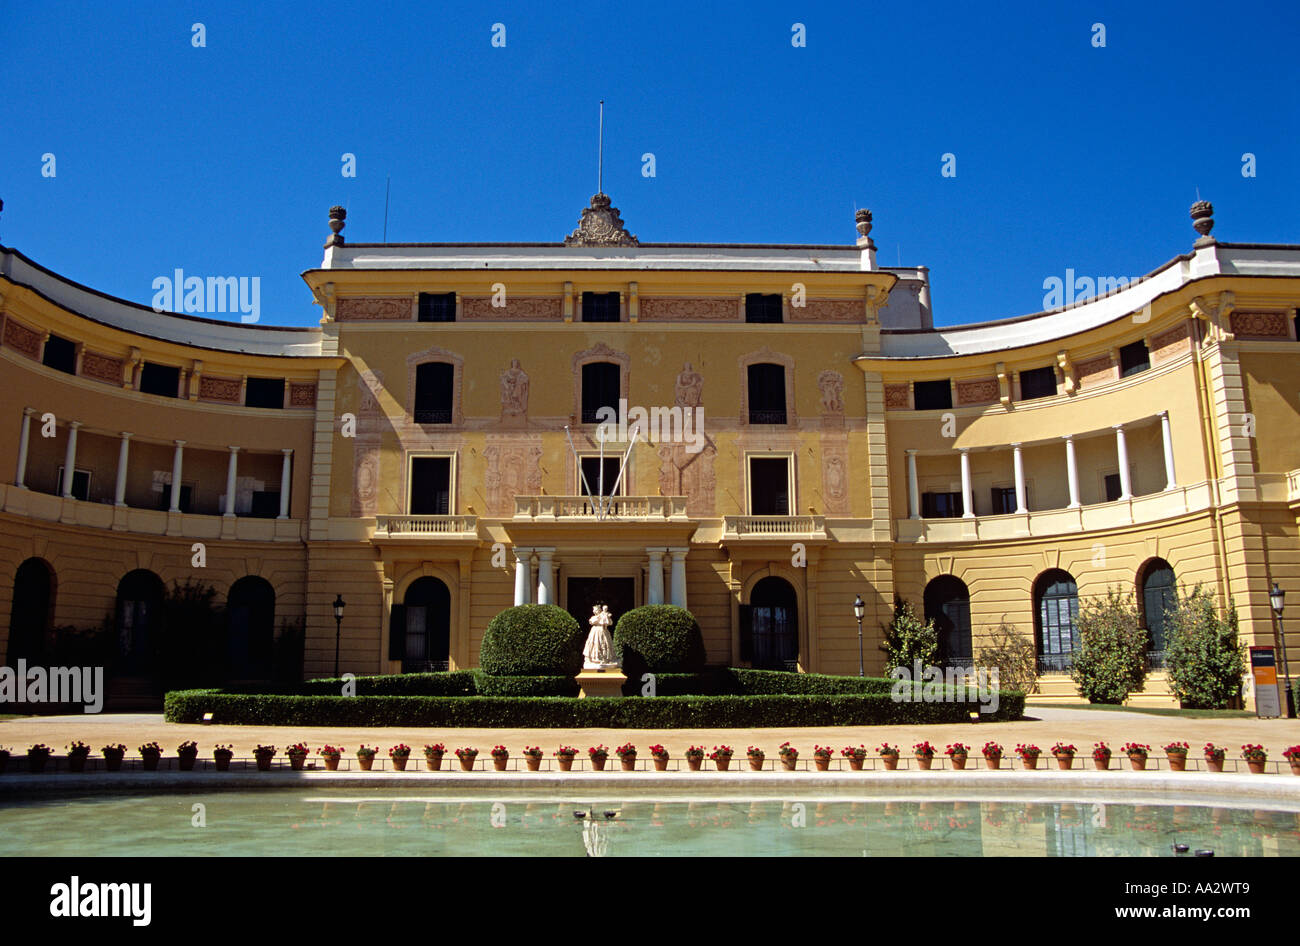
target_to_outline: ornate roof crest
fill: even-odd
[[[636,236],[628,233],[625,228],[618,209],[611,206],[610,198],[603,193],[596,193],[591,199],[590,206],[582,210],[579,225],[564,241],[565,245],[580,246],[639,246]]]

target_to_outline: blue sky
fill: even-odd
[[[280,4],[225,2],[218,4],[7,4],[0,72],[6,93],[0,104],[0,241],[73,280],[148,305],[153,278],[180,268],[192,275],[260,276],[262,322],[306,326],[320,318],[298,273],[320,263],[331,203],[349,207],[348,239],[377,242],[383,231],[385,176],[391,174],[390,241],[556,241],[570,231],[595,187],[596,100],[607,102],[605,185],[631,231],[647,242],[851,243],[854,205],[872,208],[881,263],[930,266],[937,323],[950,324],[1014,316],[1040,309],[1049,276],[1139,276],[1190,247],[1195,237],[1186,214],[1197,189],[1216,206],[1216,238],[1245,242],[1300,242],[1297,64],[1300,4],[1121,3],[972,5],[843,3],[643,4]],[[356,179],[340,174],[345,151],[357,155]],[[656,155],[656,177],[641,176],[644,152]],[[505,48],[491,46],[493,23],[505,24]],[[193,23],[205,24],[206,47],[192,46]],[[956,158],[956,177],[940,175],[945,152]],[[55,177],[42,177],[42,154],[55,155]],[[795,22],[806,27],[806,47],[790,43]],[[1242,176],[1244,153],[1255,154],[1256,177]],[[1093,47],[1094,22],[1105,25],[1105,48]]]

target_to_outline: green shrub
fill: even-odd
[[[1120,705],[1133,693],[1143,690],[1147,669],[1148,636],[1139,623],[1139,615],[1131,595],[1123,595],[1109,589],[1105,598],[1088,599],[1083,605],[1076,621],[1078,646],[1073,655],[1070,675],[1082,695],[1091,703]]]
[[[701,631],[693,615],[687,609],[667,604],[641,606],[625,613],[618,620],[613,633],[613,645],[629,678],[639,679],[643,673],[697,672],[704,665],[705,651]]]
[[[446,697],[246,695],[213,690],[170,691],[165,697],[165,720],[178,723],[197,723],[210,711],[216,724],[320,726],[394,726],[456,728],[746,728],[941,723],[965,722],[980,705],[976,702],[897,702],[885,694],[710,696],[580,699],[549,697]],[[1015,720],[1023,714],[1023,693],[1002,693],[998,712],[982,717],[989,720]]]
[[[1172,692],[1185,708],[1224,709],[1238,696],[1246,666],[1243,648],[1238,639],[1238,620],[1235,608],[1230,603],[1224,616],[1220,617],[1213,595],[1198,584],[1189,594],[1180,595],[1165,613],[1165,663]]]
[[[1034,642],[1030,637],[1018,634],[1013,626],[1004,620],[980,646],[977,666],[998,670],[997,683],[999,687],[1030,693],[1039,693],[1037,654]]]
[[[508,607],[493,618],[485,631],[480,650],[480,667],[485,673],[501,676],[576,675],[581,668],[584,633],[574,618],[557,605],[529,605]]]
[[[457,671],[367,676],[357,676],[353,682],[356,696],[380,695],[405,696],[472,696],[477,692],[474,672],[467,670]],[[331,696],[342,696],[344,681],[340,678],[324,678],[311,680],[294,687],[277,688],[276,692],[287,694]],[[245,688],[241,692],[267,692],[266,688]]]
[[[747,695],[770,694],[889,694],[896,680],[884,678],[826,675],[737,668],[729,669],[736,693]]]
[[[735,693],[734,682],[728,670],[718,668],[688,673],[654,673],[654,696],[707,695],[723,695]],[[625,697],[641,696],[648,684],[641,675],[629,675],[622,692]]]
[[[932,620],[923,622],[915,613],[912,604],[896,597],[892,619],[889,625],[883,627],[884,641],[880,649],[886,653],[885,670],[887,675],[897,667],[905,667],[910,671],[918,660],[923,667],[938,664],[938,636]]]
[[[516,697],[539,696],[554,696],[577,697],[580,688],[574,676],[539,675],[529,676],[496,676],[479,671],[474,673],[474,682],[477,696],[511,696]]]

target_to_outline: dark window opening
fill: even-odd
[[[453,291],[446,293],[420,293],[418,300],[418,322],[454,322],[456,311],[456,295]]]
[[[88,501],[89,495],[90,472],[85,470],[73,470],[72,487],[71,493],[73,498],[83,501]],[[61,496],[63,492],[64,476],[64,467],[60,466],[57,477],[56,494]]]
[[[1028,400],[1056,396],[1057,390],[1056,369],[1050,366],[1020,372],[1020,378],[1021,400]]]
[[[1146,370],[1150,367],[1149,352],[1145,341],[1141,340],[1119,348],[1120,370],[1120,377],[1124,378]]]
[[[620,483],[617,493],[615,489],[615,483],[619,475],[621,459],[617,457],[581,457],[581,472],[586,484],[579,483],[581,495],[602,496],[621,495],[624,484]]]
[[[1121,496],[1121,483],[1119,473],[1109,474],[1104,476],[1104,486],[1105,498],[1107,502],[1111,502],[1119,500]]]
[[[787,424],[785,381],[785,370],[783,365],[762,363],[749,365],[747,369],[749,424]]]
[[[273,379],[248,377],[246,384],[245,406],[259,408],[279,409],[284,407],[284,399],[285,383],[284,379]]]
[[[789,474],[789,461],[785,458],[750,458],[750,483],[751,515],[769,515],[786,516],[791,514]]]
[[[1175,606],[1177,601],[1174,572],[1167,562],[1161,559],[1155,559],[1146,566],[1141,581],[1139,600],[1142,611],[1143,624],[1147,628],[1149,656],[1153,667],[1163,666],[1165,642],[1166,613]]]
[[[253,491],[252,496],[252,502],[248,516],[254,518],[264,518],[273,519],[278,517],[280,509],[280,491]]]
[[[400,660],[403,673],[442,671],[448,670],[450,643],[450,591],[443,582],[433,577],[418,578],[407,590],[402,603],[392,605],[389,629],[389,659]]]
[[[1060,570],[1052,570],[1041,575],[1035,583],[1035,614],[1039,670],[1044,672],[1069,669],[1076,644],[1075,624],[1079,611],[1076,583],[1070,573]]]
[[[963,516],[964,512],[961,492],[924,492],[922,496],[922,518],[957,518]]]
[[[620,322],[620,294],[616,292],[601,293],[589,292],[582,292],[582,322]]]
[[[740,656],[755,668],[788,671],[797,670],[798,654],[798,619],[797,596],[792,586],[782,578],[770,576],[760,580],[751,591],[749,604],[740,606]]]
[[[76,368],[76,344],[70,340],[54,335],[50,335],[45,344],[42,362],[46,366],[68,374],[75,374]]]
[[[595,362],[582,365],[581,394],[581,422],[585,424],[601,423],[599,415],[601,408],[608,408],[617,414],[621,383],[620,368],[617,364],[602,362]]]
[[[943,575],[934,579],[926,586],[923,597],[925,620],[933,620],[938,638],[940,663],[947,667],[973,667],[973,660],[969,592],[964,582],[952,575]]]
[[[410,495],[408,507],[410,515],[450,515],[450,475],[451,459],[447,457],[417,457],[412,459]]]
[[[192,512],[192,494],[193,486],[181,484],[179,498],[179,512],[188,513]],[[170,507],[171,488],[169,484],[164,484],[157,503],[157,510],[168,511]]]
[[[140,392],[172,398],[178,397],[180,374],[179,367],[166,366],[145,362],[141,368],[140,379]]]
[[[783,303],[781,294],[772,294],[750,293],[745,296],[745,322],[750,323],[781,323],[783,319]]]
[[[1014,487],[992,487],[992,506],[994,515],[1011,514],[1016,511],[1016,493]]]
[[[454,365],[443,362],[427,362],[417,366],[413,419],[416,424],[451,424],[453,419]]]
[[[952,395],[950,379],[936,381],[918,381],[913,383],[914,406],[916,410],[952,409]]]

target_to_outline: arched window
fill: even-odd
[[[797,597],[793,587],[784,578],[769,576],[760,580],[750,593],[750,604],[740,606],[740,631],[741,659],[750,661],[753,667],[762,669],[797,670],[798,652],[798,618]]]
[[[1076,645],[1075,622],[1079,612],[1076,582],[1068,572],[1058,569],[1052,569],[1041,574],[1034,583],[1034,602],[1039,671],[1062,671],[1070,666],[1072,653]]]
[[[450,647],[450,593],[446,585],[437,578],[426,576],[416,580],[406,590],[402,604],[393,604],[390,619],[390,660],[402,660],[402,673],[448,670]]]
[[[116,608],[121,674],[126,675],[148,675],[153,672],[155,663],[154,656],[159,645],[163,622],[163,605],[165,597],[165,586],[157,575],[147,569],[137,569],[124,576],[118,585]]]
[[[420,424],[451,424],[453,419],[455,365],[445,362],[425,362],[416,366],[415,396],[413,410],[413,421]]]
[[[617,413],[621,388],[620,365],[608,362],[588,362],[581,366],[581,422],[585,424],[600,423],[599,410],[604,407],[609,407]]]
[[[971,667],[973,662],[969,593],[964,582],[952,575],[942,575],[929,582],[924,591],[924,608],[926,620],[934,620],[939,642],[939,660],[946,667]]]
[[[228,676],[233,680],[265,680],[271,678],[274,642],[275,592],[270,583],[259,576],[245,576],[232,585],[227,599],[228,623],[229,630],[227,641]]]
[[[47,633],[52,622],[54,593],[54,571],[47,562],[39,558],[29,558],[20,564],[15,574],[8,638],[8,664],[15,667],[17,659],[25,659],[30,662],[44,661]]]
[[[1165,634],[1166,612],[1176,601],[1175,573],[1168,562],[1159,558],[1153,558],[1144,563],[1138,574],[1138,597],[1143,624],[1147,629],[1149,637],[1149,653],[1152,666],[1162,666],[1165,646]]]
[[[787,409],[785,383],[785,365],[769,363],[755,363],[747,366],[748,422],[752,424],[787,424]]]

